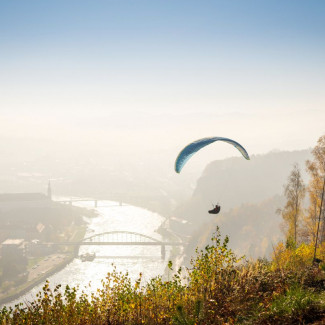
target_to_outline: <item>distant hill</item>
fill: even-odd
[[[223,160],[214,161],[207,166],[203,172],[202,176],[198,179],[197,184],[192,196],[184,206],[180,207],[176,212],[176,216],[185,219],[195,221],[196,216],[210,209],[211,203],[215,203],[219,202],[222,207],[222,212],[228,211],[243,204],[249,203],[254,204],[275,196],[274,195],[283,195],[283,187],[286,182],[294,163],[298,163],[304,179],[308,179],[305,169],[305,161],[311,157],[310,149],[301,151],[283,152],[273,152],[263,155],[252,155],[250,162],[240,157],[236,157]]]
[[[237,252],[255,257],[267,255],[272,251],[271,242],[277,242],[281,237],[280,224],[282,219],[275,211],[283,206],[285,201],[283,195],[284,187],[294,163],[298,163],[305,181],[308,182],[308,176],[305,170],[305,161],[311,158],[310,150],[287,152],[273,152],[263,155],[252,156],[250,162],[238,157],[212,162],[207,166],[199,180],[191,198],[175,211],[175,216],[189,221],[191,225],[186,231],[194,233],[198,244],[202,242],[202,238],[210,238],[210,234],[218,223],[221,228],[221,233],[230,235],[230,244]],[[218,202],[221,206],[221,212],[217,216],[208,214],[211,204]]]

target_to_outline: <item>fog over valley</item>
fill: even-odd
[[[222,1],[164,0],[0,1],[0,324],[166,325],[185,324],[318,324],[325,322],[325,63],[325,4],[322,0],[300,1]]]

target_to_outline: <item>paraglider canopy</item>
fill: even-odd
[[[187,145],[179,154],[175,162],[175,170],[177,173],[181,173],[180,172],[188,160],[198,151],[208,145],[214,142],[218,141],[222,141],[228,143],[232,145],[236,148],[238,149],[245,159],[249,160],[250,159],[248,154],[244,147],[243,147],[237,142],[231,139],[222,137],[207,137],[209,138],[205,138],[197,140]]]

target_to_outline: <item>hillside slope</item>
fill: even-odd
[[[230,244],[238,253],[256,257],[268,255],[272,249],[272,244],[281,238],[280,224],[282,220],[280,216],[276,214],[276,210],[284,205],[283,189],[294,163],[298,163],[301,169],[303,177],[307,183],[308,179],[305,169],[305,161],[310,158],[310,150],[288,152],[273,152],[263,155],[252,156],[250,162],[239,157],[212,162],[207,166],[199,180],[192,196],[185,204],[177,209],[175,213],[176,217],[188,220],[190,225],[185,231],[189,234],[195,233],[195,244],[204,244],[210,233],[214,230],[216,225],[220,226],[222,234],[230,236]],[[221,212],[217,216],[208,214],[212,202],[219,202],[221,206]]]

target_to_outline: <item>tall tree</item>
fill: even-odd
[[[298,164],[295,164],[288,178],[288,182],[285,186],[284,192],[287,200],[285,207],[281,211],[282,216],[286,224],[287,228],[287,240],[293,240],[296,244],[297,240],[297,234],[299,221],[303,211],[302,204],[305,194],[305,187]]]
[[[325,219],[324,206],[323,199],[324,201],[325,179],[325,134],[318,139],[317,144],[312,151],[313,159],[312,161],[307,161],[307,170],[311,176],[311,179],[309,185],[309,189],[310,205],[308,218],[309,224],[313,224],[314,233],[310,237],[314,239],[315,243],[315,249],[314,258],[316,255],[316,251],[318,242],[323,242],[325,238]]]
[[[304,237],[307,242],[316,243],[316,236],[319,241],[318,235],[321,218],[322,211],[320,211],[321,195],[323,182],[319,175],[319,173],[314,163],[307,161],[307,170],[311,176],[308,187],[309,201],[309,207],[308,207],[304,222]],[[324,222],[322,227],[324,227]]]

